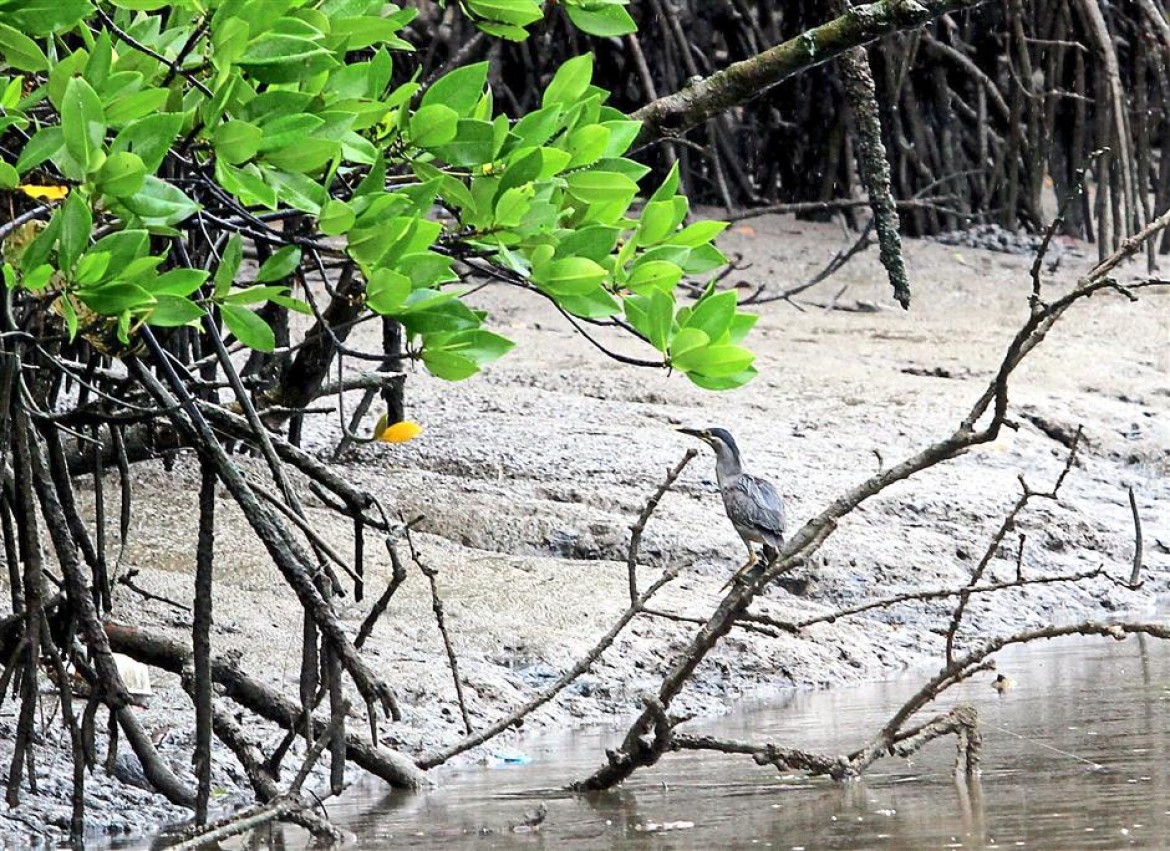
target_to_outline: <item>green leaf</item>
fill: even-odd
[[[742,372],[752,365],[755,355],[749,350],[733,344],[716,344],[689,350],[673,359],[672,365],[687,373],[695,373],[714,378],[725,378]]]
[[[92,215],[88,204],[82,197],[80,193],[74,192],[69,197],[61,211],[61,230],[58,245],[58,265],[63,269],[68,270],[72,269],[89,243],[93,224]]]
[[[498,359],[506,354],[514,347],[514,343],[506,338],[487,330],[477,328],[458,332],[433,334],[428,336],[425,342],[424,352],[428,350],[455,353],[467,358],[480,366]]]
[[[245,287],[231,292],[218,301],[223,304],[234,305],[262,304],[288,292],[289,287],[280,285],[265,285],[261,284]]]
[[[685,327],[673,335],[670,345],[670,353],[672,358],[680,356],[694,349],[708,345],[710,341],[707,334],[697,328]]]
[[[62,210],[58,209],[51,217],[49,223],[24,250],[19,256],[20,270],[26,272],[46,262],[50,253],[57,242],[62,228]]]
[[[76,308],[72,298],[67,295],[59,300],[68,333],[70,342],[76,338],[78,330],[78,318]]]
[[[653,194],[648,202],[653,202],[666,201],[676,195],[679,185],[679,172],[678,161],[676,160],[663,182]]]
[[[78,289],[77,295],[93,312],[106,316],[117,316],[126,311],[133,310],[154,304],[155,299],[147,290],[135,284],[125,283],[112,283],[89,289]]]
[[[552,137],[562,126],[562,120],[564,113],[564,108],[557,103],[531,112],[519,119],[511,129],[511,133],[518,139],[520,144],[525,147],[542,145]]]
[[[228,102],[233,98],[237,89],[242,87],[242,77],[239,69],[233,69],[223,80],[213,87],[213,97],[202,104],[199,109],[199,114],[205,124],[210,127],[214,127],[220,120]],[[217,43],[217,38],[221,35],[228,24],[243,24],[237,19],[231,18],[213,34],[213,48]],[[213,63],[220,67],[228,67],[231,61],[219,66],[218,48],[213,53]],[[242,30],[242,38],[246,41],[247,29],[245,24]]]
[[[215,177],[222,187],[234,195],[246,205],[260,205],[274,210],[278,205],[277,191],[264,180],[255,164],[248,164],[241,168],[233,167],[218,159],[215,164]]]
[[[323,8],[330,16],[331,25],[330,43],[343,49],[348,52],[365,49],[377,44],[382,44],[397,50],[413,50],[413,46],[395,35],[404,26],[403,22],[390,18],[384,18],[369,14],[347,18],[338,18]],[[341,45],[336,45],[339,40]]]
[[[666,261],[657,261],[653,260],[648,262],[640,262],[635,265],[624,285],[633,292],[640,292],[653,288],[661,289],[668,292],[672,290],[682,277],[682,269],[676,264]]]
[[[413,288],[434,288],[446,283],[457,281],[458,277],[452,270],[452,258],[427,251],[405,254],[396,261],[395,268],[409,277]]]
[[[50,102],[60,112],[64,99],[65,89],[70,79],[82,76],[88,59],[88,49],[80,46],[59,56],[58,60],[53,66],[48,76],[48,85],[47,90]]]
[[[666,244],[696,247],[708,243],[728,227],[728,222],[713,220],[704,220],[693,223],[666,240]]]
[[[611,131],[607,147],[603,155],[608,158],[615,158],[625,154],[637,138],[642,128],[642,122],[629,120],[613,120],[603,122],[599,125]]]
[[[628,203],[637,192],[637,184],[629,178],[616,172],[590,170],[567,175],[565,179],[569,193],[575,197],[589,204],[618,203]]]
[[[103,30],[93,42],[88,60],[81,76],[98,91],[103,91],[108,98],[110,92],[106,92],[106,84],[109,77],[112,61],[112,41],[108,30]]]
[[[737,302],[737,292],[729,290],[724,292],[707,295],[697,303],[684,323],[684,327],[703,331],[711,341],[720,341],[729,328],[736,310]]]
[[[586,257],[598,263],[604,262],[613,251],[621,232],[619,228],[600,225],[593,225],[566,232],[556,247],[556,257],[580,256]]]
[[[412,290],[412,280],[402,273],[389,269],[382,268],[373,271],[369,277],[366,292],[366,303],[374,311],[383,315],[393,315],[403,307]]]
[[[427,145],[435,154],[451,165],[468,167],[491,161],[495,152],[495,135],[493,125],[488,122],[472,119],[461,118],[457,122],[454,140],[441,145]]]
[[[571,160],[571,155],[566,151],[545,147],[529,151],[510,163],[499,183],[499,192],[533,181],[547,178],[558,173]]]
[[[86,0],[0,0],[0,17],[19,31],[31,36],[42,36],[73,27],[94,10],[91,3]]]
[[[728,259],[718,248],[710,244],[704,244],[691,249],[687,261],[682,264],[685,273],[689,275],[697,275],[716,270],[726,265]]]
[[[567,141],[567,148],[572,156],[567,168],[576,168],[593,164],[602,157],[608,147],[610,131],[601,125],[591,124],[579,128],[570,134]]]
[[[485,61],[461,67],[441,77],[425,90],[419,105],[421,109],[431,105],[443,105],[453,110],[462,118],[469,118],[483,94],[487,81],[489,64]]]
[[[146,171],[144,163],[138,155],[127,151],[120,151],[109,155],[98,171],[95,182],[95,187],[98,192],[115,197],[124,197],[133,195],[142,189],[145,183]]]
[[[169,90],[161,88],[151,88],[117,97],[105,106],[106,121],[113,127],[121,127],[133,121],[156,113],[166,105],[170,95]]]
[[[616,315],[622,313],[622,304],[603,288],[598,287],[588,293],[580,296],[557,296],[557,302],[558,306],[575,316],[591,319],[598,319]]]
[[[183,122],[183,115],[179,113],[160,113],[139,119],[127,125],[119,132],[111,146],[111,151],[129,150],[137,154],[143,161],[147,174],[155,174],[177,137]]]
[[[636,31],[636,24],[625,8],[619,5],[607,5],[592,9],[586,9],[576,5],[566,5],[565,8],[569,18],[577,28],[591,35],[602,37],[610,37],[628,34]]]
[[[332,198],[322,209],[318,222],[318,227],[321,233],[330,236],[336,236],[346,233],[354,224],[356,215],[352,207],[346,202]]]
[[[61,126],[64,133],[65,146],[69,153],[88,174],[98,165],[98,157],[102,150],[106,124],[103,107],[100,100],[90,84],[80,77],[72,77],[66,85],[61,108]]]
[[[646,332],[650,343],[660,352],[666,352],[670,341],[674,315],[674,300],[671,295],[660,289],[650,290],[647,314],[647,327]]]
[[[24,275],[22,283],[24,289],[31,292],[38,292],[48,287],[52,280],[55,270],[53,266],[49,264],[42,264]]]
[[[233,233],[224,249],[220,262],[214,274],[214,297],[221,298],[230,290],[242,261],[242,239],[238,233]]]
[[[166,258],[161,256],[148,256],[137,258],[124,267],[118,269],[118,277],[127,281],[140,282],[142,278],[155,274],[156,269],[161,265]]]
[[[195,293],[208,277],[208,272],[200,269],[186,268],[177,268],[169,270],[151,281],[147,282],[148,289],[157,297],[164,295],[174,296],[185,298]]]
[[[707,390],[718,391],[734,389],[744,385],[753,379],[759,373],[753,366],[733,375],[722,377],[713,377],[693,372],[687,373],[687,377],[696,385]]]
[[[607,274],[605,269],[597,263],[584,257],[568,257],[563,259],[553,261],[540,269],[535,281],[540,288],[554,295],[583,295],[598,287],[605,279]]]
[[[323,71],[341,66],[332,54],[315,40],[298,35],[270,31],[261,34],[235,63],[249,70],[252,77],[261,82],[277,84],[296,82],[310,78]]]
[[[569,60],[562,64],[554,75],[542,98],[542,106],[546,107],[557,103],[571,105],[580,100],[588,88],[592,77],[593,61],[592,54],[587,53]]]
[[[110,0],[111,4],[117,7],[135,11],[154,11],[171,3],[171,0]]]
[[[73,282],[77,285],[83,287],[92,287],[101,281],[109,267],[111,259],[111,253],[104,251],[94,252],[91,248],[78,262],[73,277]]]
[[[728,342],[735,343],[740,343],[745,339],[760,317],[756,314],[743,312],[737,312],[732,320],[728,332]]]
[[[418,147],[428,148],[447,143],[455,138],[459,122],[459,114],[449,107],[441,104],[433,104],[419,109],[410,119],[409,125],[411,142]]]
[[[294,245],[289,245],[281,248],[266,260],[260,267],[255,278],[255,283],[265,283],[285,279],[294,273],[300,264],[302,252],[300,248]]]
[[[268,169],[265,173],[265,178],[275,190],[278,199],[295,208],[315,216],[319,215],[321,208],[328,200],[328,195],[319,183],[302,174]]]
[[[673,199],[661,201],[652,201],[646,204],[641,216],[637,232],[638,244],[647,246],[659,243],[674,231],[678,226],[686,213],[686,209],[679,210]]]
[[[23,174],[45,161],[58,155],[65,148],[64,135],[60,126],[50,126],[37,131],[23,147],[16,163],[16,168],[19,173]]]
[[[174,225],[185,220],[201,208],[179,188],[152,175],[146,177],[143,188],[136,194],[121,200],[128,209],[152,225]]]
[[[325,121],[321,116],[308,113],[298,112],[291,114],[280,115],[264,122],[262,126],[262,140],[258,145],[258,150],[263,153],[276,150],[300,143],[310,134],[325,125]]]
[[[237,165],[251,159],[257,155],[266,132],[255,125],[243,120],[232,120],[219,124],[214,131],[212,143],[217,155],[230,165]]]
[[[429,371],[438,377],[448,380],[461,380],[475,374],[480,367],[501,357],[514,347],[512,341],[492,332],[477,328],[450,333],[435,333],[426,335],[422,358]]]
[[[0,23],[0,55],[6,64],[18,70],[35,73],[48,70],[49,65],[48,59],[35,41],[11,26]]]
[[[595,167],[596,169],[616,172],[625,176],[637,183],[651,171],[650,167],[626,158],[606,158],[600,159]]]
[[[460,354],[443,351],[430,351],[424,349],[421,357],[429,372],[436,377],[450,381],[456,381],[463,380],[479,372],[479,366],[469,358]]]
[[[224,323],[232,334],[244,345],[257,351],[270,352],[275,348],[275,336],[271,328],[259,315],[245,307],[229,304],[220,304],[220,310]]]
[[[19,173],[13,166],[6,162],[0,161],[0,188],[7,190],[15,189],[19,185],[20,181]]]
[[[278,305],[310,317],[314,314],[311,306],[304,301],[287,295],[275,294],[268,300]]]
[[[537,0],[465,0],[465,4],[473,17],[489,22],[498,22],[516,27],[523,27],[542,19],[543,13]],[[481,24],[481,29],[491,34],[492,30]]]
[[[149,247],[149,234],[144,230],[124,230],[109,234],[101,238],[90,248],[88,253],[109,253],[109,266],[120,274],[134,261],[146,254]]]
[[[186,298],[169,294],[161,294],[156,296],[156,303],[151,309],[146,319],[148,325],[159,327],[174,327],[188,325],[197,325],[204,315],[204,311],[202,307]]]
[[[509,228],[519,227],[523,217],[528,211],[531,205],[531,199],[534,193],[531,184],[523,187],[512,188],[504,192],[496,202],[495,213],[495,224],[500,227]]]

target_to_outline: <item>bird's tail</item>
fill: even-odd
[[[776,547],[769,544],[764,544],[762,549],[764,560],[769,563],[773,562],[779,555],[779,549]]]

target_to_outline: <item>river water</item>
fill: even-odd
[[[939,712],[963,701],[978,706],[984,734],[983,772],[973,784],[955,782],[953,738],[937,740],[910,760],[890,758],[878,762],[861,781],[843,784],[758,767],[748,758],[694,752],[670,755],[614,792],[591,797],[569,796],[558,790],[592,771],[623,732],[618,727],[530,740],[500,756],[531,759],[525,764],[494,763],[439,771],[437,788],[417,795],[384,797],[374,786],[360,787],[328,807],[332,818],[357,836],[358,848],[490,849],[494,848],[651,849],[731,848],[820,849],[1016,848],[1071,849],[1170,848],[1170,645],[1134,637],[1124,642],[1100,639],[1063,639],[999,655],[999,667],[1016,685],[1002,696],[993,689],[989,673],[948,693],[937,705]],[[836,753],[855,749],[922,683],[922,672],[860,687],[801,692],[687,728],[694,731]],[[292,828],[267,840],[270,848],[304,848],[304,840]],[[514,828],[543,803],[548,814],[538,831]]]

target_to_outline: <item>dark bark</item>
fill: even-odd
[[[224,694],[248,710],[288,730],[304,730],[300,727],[301,709],[297,701],[284,696],[243,672],[231,662],[213,656],[211,667],[213,681],[224,688]],[[180,642],[144,629],[110,621],[105,626],[111,642],[117,651],[146,664],[178,674],[190,663],[191,650]],[[423,782],[422,772],[403,756],[381,748],[351,733],[346,736],[346,754],[348,759],[393,786],[408,789],[418,788]],[[325,733],[326,723],[313,719],[313,736],[317,737]]]

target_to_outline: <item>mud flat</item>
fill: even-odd
[[[894,307],[874,252],[856,259],[829,282],[804,294],[801,311],[782,301],[766,305],[751,340],[762,375],[746,388],[726,395],[701,392],[683,378],[614,364],[523,292],[488,288],[476,296],[518,348],[479,376],[454,386],[412,373],[407,390],[409,413],[427,432],[410,444],[359,447],[342,462],[345,474],[409,516],[425,515],[414,539],[426,563],[436,569],[473,723],[487,725],[546,686],[587,651],[629,604],[625,560],[630,528],[646,499],[692,443],[675,425],[722,425],[734,431],[750,469],[775,481],[797,525],[880,465],[889,465],[951,431],[992,377],[1007,342],[1026,315],[1031,257],[928,242],[910,242],[905,251],[915,289],[912,312]],[[1066,461],[1066,438],[1082,425],[1086,439],[1058,503],[1040,502],[1021,519],[1024,572],[1036,576],[1105,568],[1127,577],[1134,550],[1127,487],[1134,487],[1146,532],[1144,587],[1131,592],[1105,580],[1031,587],[973,601],[965,637],[1153,608],[1170,575],[1170,291],[1147,291],[1136,305],[1113,293],[1095,297],[1069,313],[1018,373],[1011,390],[1013,429],[996,442],[889,490],[852,514],[799,576],[801,588],[770,590],[755,608],[787,621],[898,592],[961,585],[1018,493],[1021,473],[1036,488],[1049,488]],[[742,699],[790,688],[855,683],[937,655],[949,608],[944,602],[874,612],[778,637],[735,632],[713,653],[676,707],[712,715]],[[238,654],[244,669],[295,696],[301,611],[242,519],[225,505],[218,544],[213,652]],[[462,725],[425,581],[414,568],[366,645],[371,664],[396,688],[406,718],[384,728],[385,744],[417,754],[460,739]],[[711,458],[704,454],[687,468],[652,520],[643,539],[641,575],[646,585],[669,563],[683,570],[655,601],[658,608],[696,617],[711,611],[723,581],[742,559],[741,545],[722,513]],[[154,461],[131,468],[137,511],[122,566],[140,570],[136,583],[176,602],[191,603],[198,473],[191,459],[180,457],[170,473]],[[696,627],[660,618],[640,618],[592,670],[524,724],[526,731],[584,724],[631,713]],[[812,275],[841,245],[839,228],[770,216],[731,229],[722,244],[745,267],[730,280],[782,289]],[[0,837],[59,836],[68,826],[69,757],[62,731],[47,723],[38,756],[38,789],[16,811],[0,810]],[[124,757],[115,778],[99,771],[88,780],[89,820],[96,835],[140,831],[187,815],[131,782],[137,767]],[[177,769],[189,772],[193,713],[175,678],[156,671],[153,697],[141,720]],[[115,617],[174,635],[190,634],[190,613],[119,589]],[[340,602],[345,621],[355,630],[390,576],[386,559],[369,558],[366,602]],[[246,799],[247,782],[229,754],[216,752],[215,783],[221,807]],[[1096,251],[1066,244],[1052,290],[1068,285]],[[309,499],[311,521],[344,554],[350,529]],[[325,452],[339,437],[335,418],[319,417],[307,435],[307,445]],[[991,564],[991,576],[1007,579],[1016,571],[1018,536],[1012,534]],[[9,760],[16,706],[8,700],[0,712],[0,765]],[[281,739],[276,729],[253,724],[252,734],[267,748]],[[516,732],[463,758],[513,748]],[[82,497],[92,498],[92,481],[82,480]]]

